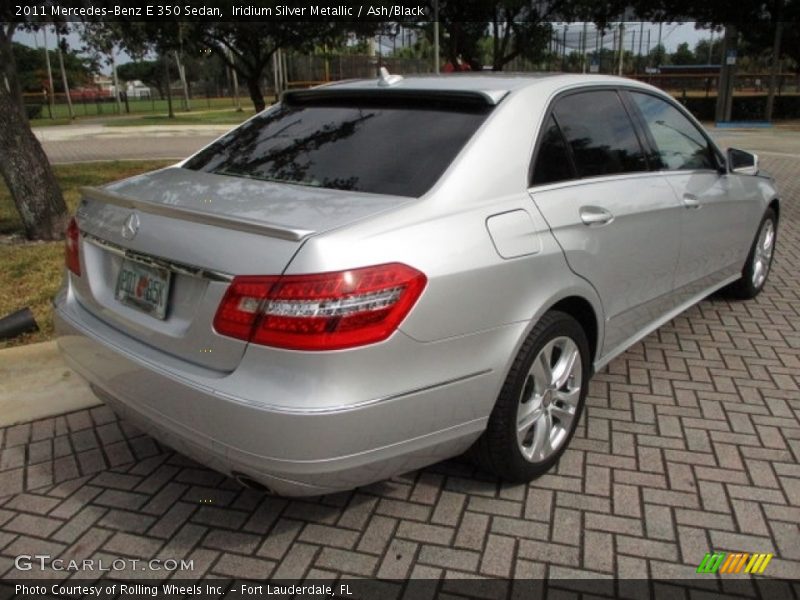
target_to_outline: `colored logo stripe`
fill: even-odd
[[[740,574],[744,567],[744,573],[755,574],[762,574],[774,555],[770,553],[758,553],[754,554],[744,553],[733,553],[718,552],[714,553],[707,553],[696,570],[697,573],[710,574],[718,573],[723,574]]]

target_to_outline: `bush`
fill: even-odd
[[[733,96],[731,121],[764,121],[767,95],[758,96]],[[677,98],[695,117],[702,121],[715,121],[716,97],[697,97]],[[776,96],[773,112],[773,119],[793,119],[800,118],[800,95],[786,95],[784,96]]]
[[[43,109],[42,105],[27,105],[25,106],[28,119],[35,119],[40,117]]]

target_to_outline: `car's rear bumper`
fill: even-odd
[[[288,495],[316,495],[355,487],[423,466],[463,452],[483,431],[502,377],[502,368],[487,361],[486,368],[451,374],[443,368],[440,381],[399,394],[376,398],[352,398],[352,404],[333,407],[288,406],[278,407],[269,401],[276,396],[287,402],[287,383],[302,374],[288,372],[279,387],[265,377],[257,397],[239,397],[231,391],[244,389],[233,374],[216,373],[164,354],[111,327],[82,308],[66,290],[55,301],[55,317],[59,345],[68,364],[91,383],[113,410],[162,442],[223,473],[244,476],[260,482],[276,493]],[[510,344],[506,351],[511,354],[514,339],[520,335],[520,326],[514,326],[476,335],[475,350]],[[353,376],[358,376],[360,365],[355,360]],[[407,338],[403,343],[425,346]]]

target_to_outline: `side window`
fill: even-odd
[[[678,170],[715,169],[711,148],[706,139],[693,123],[686,118],[679,110],[664,100],[649,94],[630,92],[631,97],[641,112],[657,148],[662,167],[669,170]]]
[[[552,114],[544,125],[542,137],[537,153],[532,180],[533,185],[544,184],[573,179],[574,175],[566,143]]]
[[[609,90],[599,90],[572,94],[557,101],[554,112],[563,133],[572,150],[575,166],[580,177],[587,177],[647,170],[647,163],[632,122],[617,93]]]

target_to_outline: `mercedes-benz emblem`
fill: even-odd
[[[131,240],[135,237],[139,229],[140,225],[139,216],[135,213],[131,213],[124,223],[121,230],[121,234],[124,239]]]

